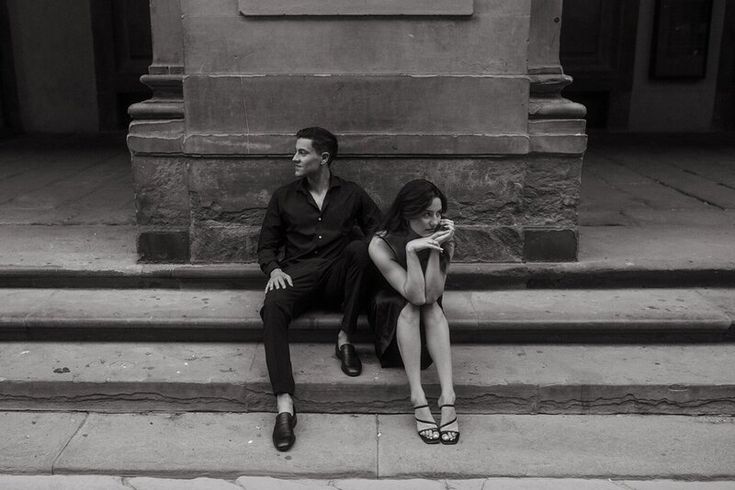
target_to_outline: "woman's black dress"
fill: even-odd
[[[397,320],[402,310],[407,303],[406,299],[392,287],[373,264],[373,275],[374,293],[370,298],[368,304],[368,320],[374,334],[376,355],[380,361],[382,367],[404,367],[398,347],[396,336]],[[387,243],[393,254],[393,260],[406,270],[407,266],[405,247],[408,242],[420,236],[412,232],[407,234],[390,234],[377,237]],[[426,347],[424,325],[420,326],[421,342],[421,368],[425,369],[431,365],[432,360]],[[422,269],[425,273],[430,253],[429,249],[417,253]],[[441,298],[437,302],[441,307]]]

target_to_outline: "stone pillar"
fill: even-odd
[[[404,182],[424,176],[438,184],[450,198],[449,214],[458,224],[458,260],[477,262],[518,262],[529,259],[572,260],[576,257],[576,208],[584,133],[578,111],[570,114],[554,109],[567,103],[558,95],[565,80],[558,63],[558,46],[539,51],[548,36],[559,36],[559,22],[545,23],[546,0],[268,0],[180,0],[181,15],[172,7],[159,21],[153,20],[155,60],[148,77],[157,76],[159,62],[181,45],[171,39],[183,39],[183,117],[172,109],[180,104],[180,92],[159,90],[154,98],[130,109],[135,118],[129,137],[138,194],[139,250],[144,259],[207,262],[254,261],[257,235],[272,190],[293,179],[290,158],[297,129],[318,124],[335,132],[340,140],[340,156],[333,166],[337,174],[362,184],[384,209]],[[532,72],[550,60],[556,72]],[[158,28],[165,33],[160,54],[156,44]]]
[[[572,82],[572,78],[564,73],[559,60],[559,46],[562,15],[562,0],[532,0],[528,54],[528,73],[530,81],[528,132],[530,140],[530,153],[535,156],[529,161],[524,186],[525,221],[524,232],[524,259],[531,261],[563,261],[576,260],[578,239],[577,224],[577,206],[579,198],[582,158],[586,147],[585,124],[586,107],[561,97],[561,90]]]
[[[153,58],[148,74],[141,77],[141,81],[152,89],[152,99],[130,106],[129,113],[133,119],[129,129],[128,143],[131,153],[136,195],[136,216],[139,229],[137,248],[142,261],[161,262],[188,262],[190,258],[189,230],[190,214],[187,180],[187,160],[183,156],[183,139],[185,134],[183,89],[184,67],[184,43],[180,0],[151,0],[151,21],[153,48]]]

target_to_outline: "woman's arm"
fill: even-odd
[[[440,223],[447,228],[446,232],[436,238],[442,245],[442,251],[432,250],[429,257],[426,270],[426,304],[431,304],[437,301],[444,291],[449,263],[450,263],[454,252],[454,243],[453,239],[454,233],[454,223],[450,220],[445,219]],[[442,254],[446,254],[447,266],[442,270],[441,266]]]
[[[426,274],[426,304],[430,304],[436,302],[443,293],[446,281],[448,266],[454,252],[453,242],[443,245],[444,253],[448,256],[447,266],[443,271],[441,268],[441,257],[440,252],[432,251],[427,265]]]
[[[407,245],[407,270],[394,260],[393,252],[387,244],[380,237],[373,237],[369,245],[368,252],[373,262],[392,287],[398,292],[410,303],[416,305],[422,305],[426,302],[425,289],[425,283],[421,266],[415,250]]]

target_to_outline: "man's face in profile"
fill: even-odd
[[[295,153],[292,159],[294,166],[295,177],[306,177],[314,174],[318,172],[322,164],[323,158],[312,146],[312,140],[304,138],[300,138],[296,140]]]

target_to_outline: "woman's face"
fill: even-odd
[[[439,197],[434,197],[430,205],[426,208],[422,214],[412,219],[408,220],[409,225],[412,230],[419,235],[424,237],[429,236],[434,233],[442,217],[441,214],[442,205]]]

